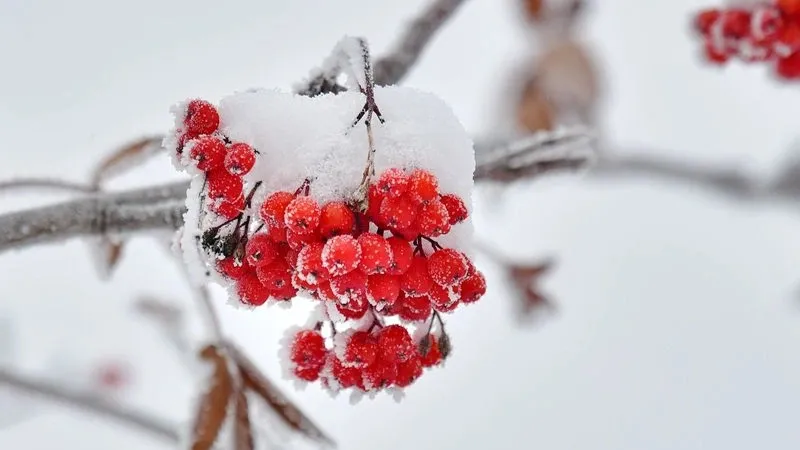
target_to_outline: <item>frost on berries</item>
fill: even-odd
[[[450,342],[441,316],[480,299],[486,291],[485,279],[468,257],[472,230],[470,219],[474,164],[472,143],[452,112],[436,97],[403,87],[378,87],[374,95],[385,123],[372,122],[375,173],[362,186],[369,188],[366,211],[359,209],[356,195],[364,176],[369,142],[364,124],[351,125],[364,103],[364,95],[356,91],[310,98],[274,91],[247,91],[224,98],[218,107],[202,100],[191,100],[174,106],[175,126],[165,142],[177,167],[194,177],[189,191],[181,247],[194,274],[208,274],[229,291],[230,303],[250,308],[279,303],[287,305],[298,295],[317,301],[323,313],[303,329],[291,329],[287,337],[285,369],[297,380],[316,382],[334,392],[345,389],[373,393],[389,388],[405,388],[447,357]]]
[[[722,65],[734,58],[749,63],[761,62],[772,65],[775,74],[778,78],[786,80],[800,80],[800,0],[766,0],[732,5],[726,8],[707,8],[695,14],[693,24],[694,31],[703,39],[703,50],[705,59],[712,64]]]

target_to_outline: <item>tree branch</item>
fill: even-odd
[[[0,192],[14,190],[46,190],[73,193],[92,193],[98,190],[91,185],[52,178],[19,178],[0,182]]]
[[[64,203],[0,215],[0,253],[15,248],[85,236],[177,229],[182,226],[188,182],[177,182],[141,189],[112,193],[101,193]],[[510,143],[501,143],[489,149],[477,148],[476,153],[479,157],[475,174],[476,181],[502,181],[507,182],[523,178],[529,179],[556,170],[584,167],[593,155],[586,148],[587,135],[576,131],[572,132],[558,131],[554,138],[550,133],[542,133]]]
[[[135,410],[129,409],[89,394],[69,391],[42,381],[34,380],[0,369],[0,385],[6,385],[26,394],[45,398],[51,401],[65,404],[103,416],[112,418],[123,424],[136,428],[173,443],[179,442],[179,436],[176,428]]]

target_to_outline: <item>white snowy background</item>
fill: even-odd
[[[797,449],[800,439],[796,418],[800,400],[800,316],[795,297],[800,281],[800,214],[785,204],[738,204],[692,186],[648,180],[601,181],[565,176],[512,188],[500,208],[479,207],[490,197],[478,196],[477,232],[520,259],[556,256],[560,264],[544,285],[559,305],[559,314],[532,327],[517,327],[507,290],[496,282],[482,303],[458,312],[448,322],[456,350],[445,368],[426,375],[399,405],[387,397],[353,406],[314,387],[290,395],[347,449],[450,449]],[[171,103],[195,95],[214,101],[237,90],[258,86],[287,88],[320,62],[344,33],[367,36],[377,54],[391,44],[403,25],[426,1],[336,0],[188,1],[4,0],[0,3],[0,180],[23,175],[56,175],[80,181],[109,149],[141,134],[167,130]],[[730,162],[766,176],[778,165],[800,132],[800,92],[797,85],[778,85],[760,68],[709,69],[698,63],[697,44],[687,32],[688,15],[713,0],[632,1],[592,1],[584,35],[603,65],[608,96],[602,119],[604,136],[625,151],[654,152],[705,163]],[[135,238],[111,283],[98,282],[85,244],[77,241],[0,254],[0,315],[13,317],[14,340],[12,364],[17,369],[69,383],[75,381],[52,370],[54,360],[88,361],[123,356],[136,368],[135,383],[122,400],[172,421],[187,421],[197,377],[187,371],[157,329],[130,311],[137,294],[159,294],[188,308],[191,304],[182,276],[155,239]],[[452,106],[467,129],[485,133],[507,71],[531,45],[513,0],[470,0],[432,46],[405,83],[437,93]],[[39,404],[39,414],[0,430],[0,449],[166,449],[163,443],[93,415]],[[277,309],[248,312],[221,307],[224,326],[275,379],[281,378],[275,354],[283,327],[301,318]],[[117,182],[114,187],[136,186],[177,177],[165,156]],[[54,198],[30,195],[0,198],[2,210],[26,207]],[[490,276],[496,272],[488,261],[481,261]]]

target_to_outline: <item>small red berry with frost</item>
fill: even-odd
[[[704,44],[704,55],[706,60],[711,63],[718,65],[722,65],[728,62],[730,55],[725,51],[718,49],[713,40],[711,39],[707,39]]]
[[[378,188],[375,184],[371,184],[368,189],[368,208],[366,214],[368,218],[375,222],[380,226],[384,226],[386,225],[379,222],[381,204],[385,197],[379,192]]]
[[[485,277],[480,271],[476,271],[461,282],[459,290],[460,290],[460,301],[463,303],[472,303],[480,299],[485,294],[487,289]]]
[[[314,330],[302,330],[295,335],[292,341],[290,349],[290,359],[298,368],[322,368],[325,364],[328,353],[325,344],[323,336],[318,332]]]
[[[293,374],[299,379],[306,381],[311,382],[317,381],[320,377],[322,371],[322,367],[316,368],[317,367],[309,368],[305,368],[295,367],[293,370]]]
[[[409,386],[421,376],[423,372],[423,368],[420,356],[414,355],[406,361],[402,362],[397,365],[397,375],[394,384],[399,387],[403,388]]]
[[[398,276],[390,275],[375,274],[368,277],[367,286],[367,296],[371,303],[375,305],[391,305],[395,303],[400,293],[400,282]]]
[[[290,265],[283,259],[279,258],[267,265],[260,266],[256,268],[256,274],[263,284],[269,288],[272,293],[282,290],[288,285],[292,284],[291,279],[292,271]]]
[[[254,306],[259,306],[264,304],[271,295],[270,287],[263,284],[259,278],[251,272],[250,272],[237,279],[236,287],[238,295],[243,303]]]
[[[319,283],[327,280],[331,276],[324,267],[322,261],[322,253],[324,245],[320,242],[316,242],[308,245],[299,252],[297,262],[296,272],[301,279],[306,282],[308,286],[316,287]]]
[[[254,273],[247,259],[243,259],[238,265],[234,257],[228,257],[217,261],[216,266],[218,271],[225,276],[231,279],[237,280],[250,273]]]
[[[286,234],[286,241],[291,249],[299,251],[307,245],[318,242],[322,243],[322,236],[315,230],[310,233],[299,233],[295,232],[291,229],[287,229]]]
[[[392,257],[387,274],[400,275],[406,272],[411,265],[413,258],[413,250],[407,240],[393,236],[387,239],[386,239],[391,251]]]
[[[391,248],[386,239],[379,235],[374,233],[362,233],[357,239],[361,252],[358,267],[361,271],[368,275],[384,273],[388,270],[392,260],[392,253]]]
[[[386,198],[381,202],[380,209],[378,213],[377,222],[380,224],[393,229],[404,229],[410,227],[416,217],[417,208],[411,200],[406,196],[394,198]]]
[[[440,196],[440,201],[445,207],[447,211],[449,219],[449,222],[452,226],[467,219],[469,214],[465,204],[459,196],[452,194],[448,194]]]
[[[450,222],[450,217],[444,204],[438,200],[434,199],[423,205],[419,209],[414,225],[419,234],[430,237],[436,237],[448,233],[451,227]]]
[[[416,228],[412,227],[409,227],[404,229],[393,229],[392,234],[405,240],[408,242],[415,240],[420,234]]]
[[[431,288],[428,294],[428,297],[434,309],[440,312],[448,313],[454,311],[458,305],[460,294],[456,293],[448,287],[444,287],[434,283]]]
[[[397,363],[406,361],[417,355],[417,351],[416,346],[406,328],[400,325],[388,325],[377,332],[377,343],[381,360]]]
[[[294,199],[294,195],[291,193],[283,191],[278,191],[267,196],[262,204],[260,211],[260,215],[265,222],[272,227],[275,226],[285,226],[285,222],[284,220],[286,209],[290,202]]]
[[[411,296],[401,293],[395,305],[398,310],[398,314],[402,320],[413,322],[419,322],[427,320],[431,316],[432,310],[431,301],[427,295]]]
[[[320,300],[327,301],[333,301],[337,300],[337,296],[333,291],[330,285],[330,281],[323,281],[318,284],[317,291],[317,295]]]
[[[245,206],[245,200],[243,196],[239,196],[233,199],[228,199],[226,198],[215,200],[210,199],[208,206],[210,210],[225,219],[232,219],[238,216],[243,210]]]
[[[397,168],[389,168],[381,174],[376,183],[378,191],[384,196],[394,198],[402,196],[406,192],[408,184],[408,177],[403,169]]]
[[[396,381],[397,375],[397,364],[393,362],[383,360],[379,360],[370,366],[362,370],[362,377],[361,382],[356,385],[364,391],[372,391],[381,389],[390,386]]]
[[[746,37],[750,33],[751,27],[751,15],[750,11],[743,9],[729,9],[723,13],[721,18],[722,22],[722,31],[725,36],[730,38],[739,39]]]
[[[784,79],[800,79],[800,51],[798,51],[786,57],[778,59],[776,65],[776,71],[779,76]]]
[[[212,199],[224,199],[232,202],[243,196],[243,183],[241,178],[234,176],[223,170],[208,172],[207,177],[208,197]]]
[[[340,276],[349,273],[357,268],[361,257],[361,249],[356,239],[349,235],[340,235],[329,239],[325,244],[323,251],[323,263],[326,269],[328,269],[332,276]]]
[[[246,245],[245,252],[245,259],[253,266],[261,266],[270,264],[279,257],[279,251],[277,245],[275,244],[267,233],[256,233],[250,237]]]
[[[466,261],[466,257],[455,249],[441,249],[435,252],[428,257],[427,265],[429,274],[432,280],[438,284],[444,286],[454,286],[458,284],[466,278],[469,267]]]
[[[338,359],[334,359],[332,365],[332,374],[334,378],[343,389],[349,388],[355,386],[361,382],[362,378],[362,373],[360,369],[353,367],[349,367],[345,365]]]
[[[341,303],[341,301],[336,303],[336,307],[340,314],[342,314],[345,318],[355,320],[361,319],[365,315],[369,308],[368,300],[364,291],[357,291],[347,294],[348,303]]]
[[[214,133],[218,129],[220,122],[220,117],[215,107],[210,103],[203,100],[196,99],[189,102],[184,120],[184,124],[188,133],[196,136],[198,135]]]
[[[278,225],[268,225],[267,233],[271,240],[277,244],[285,244],[288,249],[287,232],[286,227]]]
[[[299,234],[307,234],[316,230],[319,224],[320,216],[320,208],[316,201],[312,198],[307,196],[300,196],[294,198],[287,206],[285,210],[284,220],[288,229]]]
[[[351,335],[346,344],[342,356],[342,362],[347,366],[363,369],[371,365],[376,361],[378,353],[378,345],[374,336],[366,331],[357,331]]]
[[[784,27],[783,27],[778,37],[778,41],[792,52],[800,50],[800,24],[791,23]]]
[[[323,238],[329,238],[338,235],[351,233],[355,225],[355,216],[352,210],[344,202],[337,201],[328,203],[321,208],[319,224],[319,232]]]
[[[762,5],[755,8],[752,15],[751,24],[751,37],[754,43],[760,45],[771,45],[776,41],[779,33],[783,25],[783,20],[779,10],[771,6]]]
[[[401,288],[407,295],[415,296],[424,295],[428,293],[433,282],[429,274],[427,257],[418,255],[413,257],[412,263],[406,272],[402,275],[400,280],[401,284]]]
[[[227,171],[233,175],[242,176],[250,172],[255,164],[256,157],[254,149],[249,145],[245,143],[234,143],[229,148],[224,158],[224,165]]]
[[[293,276],[289,275],[289,282],[284,284],[283,283],[283,287],[271,291],[271,295],[274,299],[282,301],[288,301],[294,298],[298,294],[298,290],[292,282],[292,277]]]
[[[299,291],[314,292],[316,289],[316,284],[312,284],[305,279],[301,277],[301,276],[296,270],[292,274],[292,286]]]
[[[341,302],[345,303],[350,299],[357,296],[366,295],[366,292],[368,277],[362,272],[354,270],[342,275],[331,277],[331,288]]]
[[[284,259],[291,269],[295,269],[297,265],[297,260],[300,252],[287,246],[288,250],[287,249],[284,255]]]
[[[431,334],[427,335],[428,341],[427,349],[420,348],[421,363],[425,367],[431,367],[439,364],[442,360],[442,356],[439,345],[439,339],[435,335]],[[424,354],[422,350],[425,350]]]
[[[800,0],[777,0],[776,4],[779,9],[788,15],[792,16],[800,15]]]
[[[192,160],[196,162],[197,168],[202,171],[206,172],[221,168],[225,159],[226,149],[224,142],[216,136],[201,136],[193,142],[189,154]]]
[[[710,31],[712,27],[721,16],[722,12],[718,9],[714,8],[715,9],[706,9],[701,11],[695,16],[694,25],[695,29],[700,33],[706,36]]]
[[[408,177],[408,195],[411,200],[417,204],[427,202],[435,199],[439,195],[438,188],[438,180],[435,175],[428,171],[420,169],[414,169]]]

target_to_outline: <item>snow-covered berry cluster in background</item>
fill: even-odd
[[[773,64],[775,73],[780,79],[791,80],[800,80],[800,0],[774,0],[759,2],[749,2],[724,8],[710,8],[701,11],[694,16],[694,29],[703,38],[705,59],[712,63],[722,65],[734,58],[750,63],[761,62]]]
[[[450,345],[440,313],[452,313],[460,305],[476,302],[486,291],[485,279],[468,254],[472,231],[470,216],[474,156],[471,141],[448,107],[433,96],[407,88],[387,87],[375,90],[375,104],[380,104],[381,114],[368,128],[355,119],[364,104],[364,95],[355,91],[311,98],[274,91],[246,91],[223,99],[218,109],[208,102],[193,99],[174,108],[177,123],[164,144],[173,152],[175,165],[194,176],[189,192],[181,248],[195,274],[209,274],[228,290],[232,303],[252,308],[267,304],[287,304],[298,295],[316,302],[323,314],[302,331],[291,331],[286,368],[299,380],[318,381],[333,391],[353,387],[365,392],[409,385],[421,375],[424,367],[436,366],[449,352]],[[375,156],[371,166],[367,163],[370,152]]]

